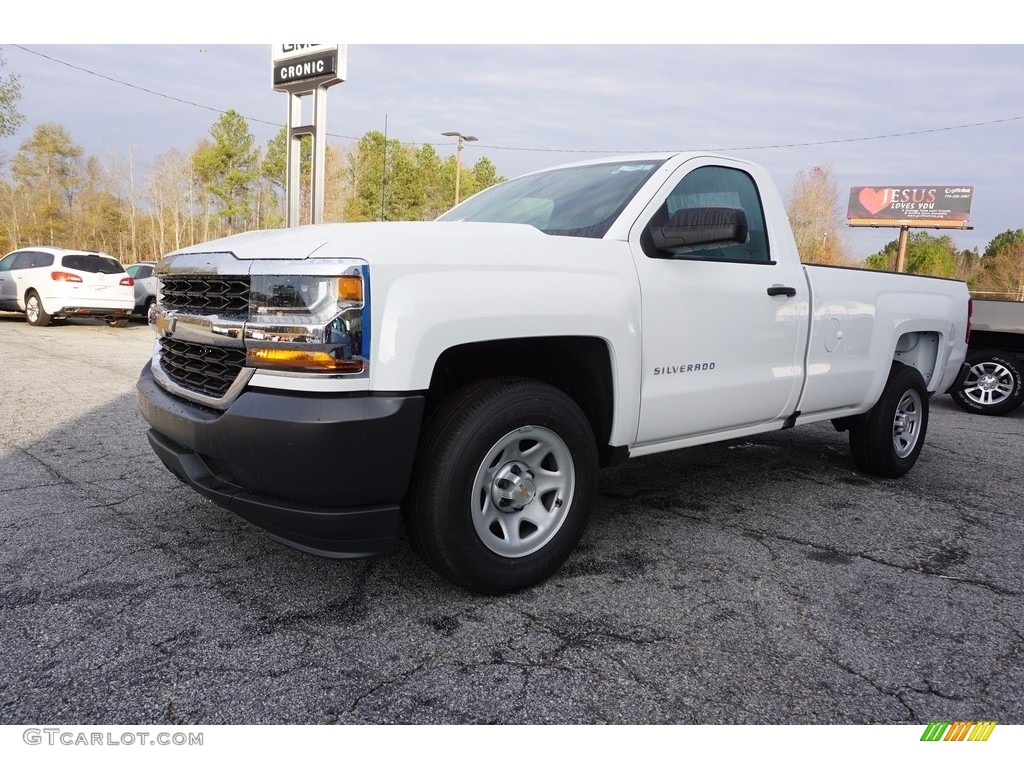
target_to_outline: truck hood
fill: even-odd
[[[431,222],[370,222],[329,224],[247,232],[183,248],[170,255],[222,253],[229,252],[241,260],[330,258],[349,258],[377,262],[397,260],[404,262],[416,261],[419,253],[425,259],[436,259],[439,247],[448,242],[459,251],[474,247],[466,241],[475,241],[482,247],[489,243],[548,240],[548,236],[530,225],[474,222]]]

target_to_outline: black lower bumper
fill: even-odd
[[[409,484],[423,409],[423,396],[347,396],[252,390],[243,393],[225,412],[214,411],[169,395],[155,381],[147,363],[135,388],[140,411],[151,427],[148,440],[158,456],[170,470],[205,497],[261,527],[283,542],[316,554],[334,557],[362,557],[393,550],[400,531],[400,504]]]

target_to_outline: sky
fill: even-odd
[[[97,25],[97,13],[62,15],[56,26],[28,17],[5,24],[0,46],[6,65],[0,75],[18,74],[24,92],[17,108],[27,117],[17,135],[0,138],[0,162],[12,156],[40,123],[59,122],[86,153],[103,158],[132,154],[143,167],[169,148],[189,152],[225,109],[244,115],[262,147],[286,121],[287,97],[271,87],[271,43],[250,41],[334,33],[347,52],[347,81],[328,89],[327,132],[331,143],[350,144],[372,129],[408,144],[430,143],[444,157],[456,151],[444,130],[477,136],[462,152],[466,166],[485,156],[507,177],[554,165],[629,151],[716,150],[765,165],[785,196],[799,172],[828,164],[839,182],[843,213],[850,186],[974,185],[970,231],[948,231],[958,248],[983,248],[999,232],[1024,227],[1021,187],[1024,165],[1024,51],[986,0],[966,5],[936,0],[928,6],[940,22],[921,23],[923,11],[881,10],[874,23],[822,15],[825,4],[797,2],[690,9],[640,0],[622,8],[622,18],[591,19],[585,27],[567,11],[552,11],[553,4],[524,0],[513,19],[485,4],[441,6],[390,4],[356,14],[312,6],[282,21],[253,12],[243,25],[184,2],[157,35],[122,37],[111,25]],[[851,256],[863,259],[897,237],[898,229],[846,229]],[[225,43],[179,43],[206,34]],[[191,12],[201,14],[207,23],[181,25]],[[429,18],[411,10],[430,8]]]

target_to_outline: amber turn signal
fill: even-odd
[[[296,349],[270,348],[256,348],[247,350],[248,365],[253,367],[324,372],[359,373],[363,368],[363,361],[356,359],[340,360],[325,351]]]
[[[362,292],[362,278],[358,276],[345,275],[338,278],[338,299],[344,301],[361,302],[363,297]]]

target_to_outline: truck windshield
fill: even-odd
[[[463,221],[529,224],[547,234],[597,238],[602,237],[636,192],[664,161],[655,161],[602,163],[550,170],[514,179],[481,192],[440,217],[439,221]]]

